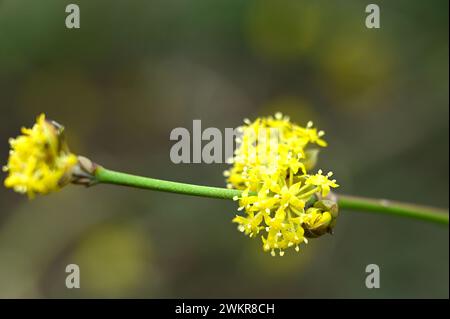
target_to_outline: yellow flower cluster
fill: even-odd
[[[321,199],[328,195],[331,188],[339,187],[335,179],[330,179],[333,173],[324,174],[320,169],[315,175],[307,173],[314,167],[318,150],[317,146],[324,147],[328,144],[322,139],[324,132],[316,129],[311,121],[304,127],[293,124],[287,116],[278,113],[273,117],[259,118],[252,122],[248,119],[244,120],[244,125],[237,130],[242,134],[235,140],[239,144],[230,162],[234,165],[223,174],[227,177],[227,187],[244,191],[241,196],[237,196],[233,199],[240,202],[238,211],[245,211],[245,216],[237,215],[232,221],[238,224],[238,230],[251,237],[261,234],[264,251],[270,251],[274,257],[276,249],[282,257],[286,248],[293,247],[299,252],[299,244],[307,241],[307,237],[316,237],[332,230],[337,214],[337,207],[334,202]]]
[[[21,193],[27,193],[30,198],[33,198],[35,194],[45,194],[57,190],[62,186],[70,181],[70,172],[77,162],[77,156],[69,152],[62,135],[63,127],[54,122],[46,120],[45,115],[41,114],[32,128],[22,128],[22,134],[16,138],[11,138],[9,141],[11,149],[7,165],[3,167],[3,171],[7,172],[8,175],[4,182],[5,186]]]

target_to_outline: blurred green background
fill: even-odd
[[[237,127],[244,119],[281,111],[303,126],[310,119],[327,132],[328,148],[322,152],[319,165],[335,172],[343,193],[400,200],[443,207],[449,207],[449,148],[448,0],[420,1],[375,1],[381,8],[381,30],[365,28],[365,1],[207,0],[114,1],[4,0],[0,2],[0,161],[7,163],[8,137],[18,135],[21,125],[30,126],[41,111],[65,126],[72,151],[89,157],[110,168],[165,179],[220,186],[224,185],[222,164],[173,164],[169,159],[171,129],[179,126],[191,128],[193,119],[201,119],[203,127]],[[60,192],[32,200],[1,187],[0,192],[0,297],[61,298],[96,297],[215,297],[366,298],[449,297],[449,228],[401,218],[343,211],[334,235],[314,240],[298,254],[288,251],[282,259],[263,253],[260,240],[248,240],[230,223],[237,207],[231,202],[107,186],[91,188],[69,186]],[[65,29],[65,6],[73,1],[81,8],[81,29]],[[81,267],[81,289],[65,288],[65,265],[75,263]],[[377,263],[381,269],[381,289],[365,288],[366,264]]]

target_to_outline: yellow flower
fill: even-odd
[[[307,123],[307,127],[305,128],[297,127],[299,128],[295,128],[300,131],[306,136],[307,136],[309,141],[323,147],[327,146],[327,144],[321,137],[325,135],[324,131],[317,131],[317,129],[313,127],[313,122],[311,121]]]
[[[292,210],[297,213],[302,213],[300,212],[305,206],[305,201],[298,198],[297,196],[300,192],[301,181],[289,187],[285,186],[281,189],[280,193],[281,199],[281,203],[280,201],[281,206],[286,208],[290,206]]]
[[[334,180],[329,180],[330,174],[323,176],[321,171],[315,175],[309,175],[307,171],[313,167],[317,158],[317,146],[323,147],[327,145],[322,138],[324,133],[314,128],[312,122],[308,122],[305,128],[292,123],[289,118],[278,113],[273,117],[259,118],[252,122],[248,119],[244,120],[244,125],[237,130],[243,134],[237,140],[238,146],[231,162],[233,166],[223,174],[227,177],[227,187],[243,190],[240,197],[233,198],[240,203],[238,211],[243,212],[245,216],[237,215],[232,221],[238,224],[239,230],[250,237],[255,237],[261,233],[264,251],[270,251],[273,256],[278,249],[280,257],[284,255],[284,250],[292,246],[299,252],[299,244],[307,241],[306,237],[317,237],[317,233],[324,234],[323,229],[330,230],[335,221],[335,216],[321,208],[315,208],[316,211],[311,210],[311,200],[317,200],[320,196],[327,196],[331,187],[339,187]]]
[[[7,165],[2,169],[9,174],[4,181],[4,185],[9,188],[13,188],[16,192],[25,193],[31,198],[38,194],[44,194],[58,190],[67,183],[70,182],[70,172],[77,163],[77,157],[69,151],[63,139],[63,127],[56,123],[45,119],[45,115],[41,114],[32,128],[21,128],[22,135],[15,138],[11,138],[9,142],[11,149]]]
[[[322,175],[322,170],[319,170],[317,174],[308,177],[306,181],[306,184],[313,185],[320,187],[322,191],[322,195],[323,197],[327,196],[330,191],[330,187],[335,188],[339,186],[340,185],[336,184],[336,180],[335,179],[331,180],[329,179],[333,174],[334,173],[330,172],[326,175]]]

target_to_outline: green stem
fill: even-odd
[[[424,206],[381,199],[373,199],[344,195],[338,195],[338,204],[340,208],[352,210],[374,212],[384,214],[394,215],[411,218],[447,225],[449,224],[449,218],[448,211],[432,207]]]
[[[190,195],[204,197],[224,199],[231,199],[235,196],[239,196],[242,192],[239,190],[205,186],[162,180],[151,178],[138,176],[106,169],[102,167],[98,167],[95,172],[96,181],[100,183],[113,184],[145,189]]]
[[[162,180],[145,177],[109,170],[102,167],[98,167],[95,172],[95,179],[98,183],[113,184],[145,189],[183,194],[197,196],[224,199],[233,199],[233,197],[241,195],[242,191],[239,190],[182,183]],[[412,218],[441,224],[448,225],[449,221],[448,211],[435,208],[403,203],[377,199],[372,199],[343,195],[338,195],[338,204],[340,208],[358,211],[366,211]]]

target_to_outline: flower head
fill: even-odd
[[[322,170],[313,176],[307,172],[314,167],[317,157],[318,147],[326,147],[326,143],[322,138],[325,132],[316,130],[310,121],[304,128],[291,122],[287,116],[277,113],[274,117],[258,118],[252,122],[247,119],[239,129],[242,134],[237,140],[239,145],[231,162],[233,166],[223,174],[227,177],[228,187],[243,190],[241,196],[234,199],[239,202],[238,211],[243,211],[245,215],[237,215],[232,221],[238,224],[239,230],[250,237],[261,236],[264,251],[270,251],[274,256],[277,250],[280,256],[284,256],[284,250],[290,247],[294,247],[296,251],[300,251],[299,244],[308,242],[306,237],[316,237],[330,231],[334,226],[337,213],[337,206],[333,206],[333,210],[320,205],[316,207],[319,198],[327,196],[331,188],[338,187],[335,180],[329,180],[331,173],[322,176]]]
[[[11,149],[7,165],[2,168],[8,175],[4,182],[5,187],[12,188],[18,192],[27,194],[31,198],[38,194],[44,194],[55,191],[59,189],[70,181],[71,171],[77,163],[77,156],[70,152],[63,138],[63,127],[55,122],[47,120],[44,114],[40,114],[32,128],[21,128],[22,135],[15,138],[11,138],[9,142]]]

